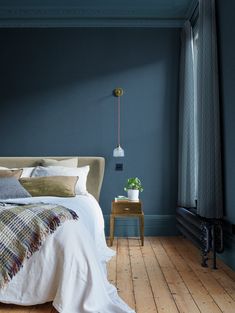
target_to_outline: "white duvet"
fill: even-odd
[[[43,197],[38,197],[19,199],[13,201],[19,203],[37,203],[39,202],[60,204],[75,211],[80,218],[76,221],[67,221],[57,229],[55,233],[49,236],[39,251],[33,254],[33,256],[25,262],[23,267],[10,282],[5,290],[0,290],[0,302],[17,304],[22,305],[30,305],[44,303],[49,301],[53,301],[53,305],[60,313],[135,313],[119,297],[115,287],[108,282],[106,272],[106,263],[114,254],[113,250],[109,249],[106,244],[104,232],[104,222],[102,212],[97,202],[93,196],[90,195],[86,196],[77,196],[73,198]]]

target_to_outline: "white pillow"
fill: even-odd
[[[23,170],[22,175],[21,173],[21,178],[24,178],[31,177],[32,174],[34,169],[36,168],[34,167],[26,167],[22,168]]]
[[[0,170],[15,170],[22,169],[23,171],[20,177],[21,178],[31,177],[31,175],[35,167],[30,167],[18,168],[14,168],[0,167]]]
[[[86,195],[88,194],[86,186],[87,176],[89,172],[90,167],[88,166],[73,168],[58,166],[50,166],[46,167],[38,166],[33,170],[32,177],[45,176],[78,176],[78,180],[75,187],[75,193],[78,195]]]

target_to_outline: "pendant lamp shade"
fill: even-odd
[[[117,146],[113,151],[113,157],[124,157],[125,153],[124,154],[124,150],[121,146],[120,141],[120,129],[121,131],[120,122],[120,98],[123,94],[123,89],[121,88],[115,88],[113,92],[114,96],[118,98],[118,118],[117,116],[118,122],[118,128],[117,132],[118,142]]]
[[[113,157],[124,157],[125,155],[124,151],[120,145],[118,145],[113,151]]]

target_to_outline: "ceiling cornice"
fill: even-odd
[[[179,28],[184,24],[185,18],[168,18],[166,17],[162,18],[157,15],[157,10],[114,9],[116,10],[108,9],[100,9],[68,7],[53,8],[44,7],[30,8],[32,7],[8,8],[0,8],[0,27],[77,27],[168,27]]]

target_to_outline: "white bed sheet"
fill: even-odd
[[[44,303],[49,301],[53,301],[53,306],[61,313],[134,313],[134,311],[125,304],[118,295],[115,287],[108,282],[106,272],[106,262],[114,255],[114,251],[108,248],[105,240],[103,215],[98,203],[92,195],[86,196],[77,196],[73,198],[43,197],[38,197],[7,200],[16,203],[53,203],[62,205],[75,211],[80,218],[76,221],[68,221],[58,228],[55,233],[49,236],[39,251],[33,254],[31,258],[26,261],[23,267],[10,282],[5,290],[0,290],[0,302],[17,304],[22,305],[30,305]]]

